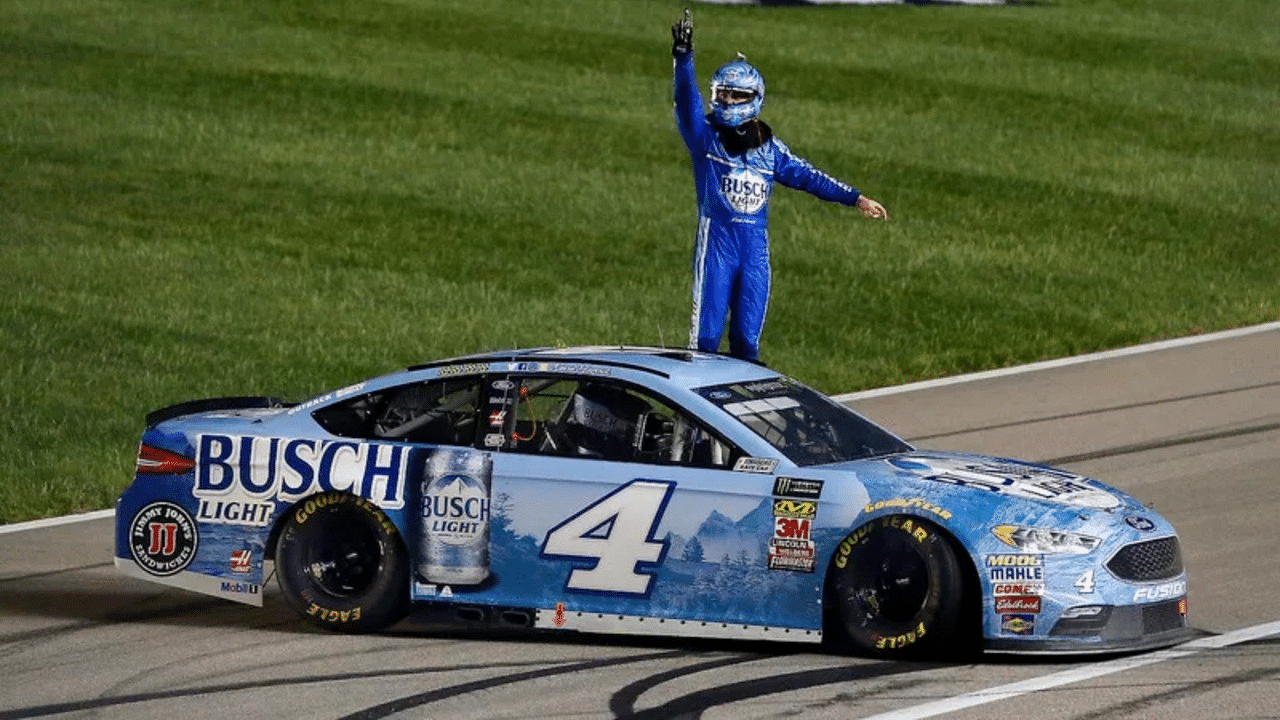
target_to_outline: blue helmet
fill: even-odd
[[[764,79],[758,70],[746,62],[745,56],[738,52],[737,58],[717,69],[710,81],[711,98],[711,112],[717,124],[729,127],[737,127],[754,118],[758,115],[764,101],[765,87]]]

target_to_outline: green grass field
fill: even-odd
[[[688,160],[671,118],[669,28],[685,5],[667,0],[5,0],[0,18],[0,523],[107,507],[129,479],[144,412],[172,402],[227,393],[305,396],[424,360],[473,351],[564,343],[686,344],[695,207]],[[693,5],[700,80],[739,49],[766,74],[765,118],[795,151],[885,203],[894,218],[887,225],[779,187],[772,209],[774,291],[762,349],[766,362],[827,392],[845,392],[1280,319],[1280,4],[1270,0],[1061,0],[1008,7],[912,6],[764,8]]]

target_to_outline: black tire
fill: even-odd
[[[960,649],[947,647],[951,640],[968,636],[959,629],[964,605],[964,573],[949,539],[932,523],[909,516],[886,516],[856,529],[839,544],[833,559],[831,586],[836,627],[857,651],[885,657],[911,657],[949,655]]]
[[[279,586],[290,606],[312,624],[328,630],[351,633],[375,632],[403,619],[408,610],[410,561],[400,534],[381,509],[365,499],[343,492],[331,492],[315,496],[299,503],[289,512],[277,544],[275,556]]]

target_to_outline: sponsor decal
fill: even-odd
[[[773,500],[773,513],[775,517],[785,517],[815,519],[816,515],[817,506],[815,502],[806,500],[795,500],[783,498]]]
[[[768,569],[773,570],[780,570],[811,573],[815,571],[816,555],[812,543],[808,543],[806,547],[784,547],[772,544],[769,548],[768,559]]]
[[[986,567],[1019,567],[1042,566],[1042,556],[1037,554],[995,554],[997,555],[986,555]]]
[[[230,555],[230,568],[231,572],[241,574],[247,574],[251,572],[252,562],[252,551],[247,549],[233,551]]]
[[[155,502],[144,507],[135,515],[131,523],[129,540],[131,556],[142,569],[151,574],[159,576],[174,575],[187,567],[195,557],[198,546],[198,535],[194,519],[180,506],[167,502]]]
[[[922,621],[916,628],[907,632],[907,633],[895,636],[875,636],[875,647],[880,650],[891,649],[900,649],[915,643],[921,638],[926,635],[927,631],[925,624]]]
[[[1124,519],[1127,524],[1136,529],[1143,532],[1151,532],[1156,528],[1156,524],[1150,519],[1146,517],[1137,515],[1127,515]]]
[[[555,614],[553,622],[554,626],[558,628],[562,628],[566,624],[565,605],[563,602],[556,602]]]
[[[257,584],[232,581],[225,581],[221,583],[220,591],[224,593],[246,594],[255,595],[261,593],[261,586]]]
[[[778,496],[793,497],[817,500],[821,495],[824,481],[810,479],[779,477],[775,479],[772,495]],[[771,461],[775,466],[777,461]]]
[[[1000,525],[992,528],[993,535],[1007,545],[1028,552],[1085,554],[1095,550],[1102,541],[1098,538],[1076,533],[1039,528],[1031,528],[1012,525]]]
[[[998,596],[1039,596],[1045,593],[1045,582],[1019,582],[1017,583],[997,583],[993,585],[993,595]]]
[[[402,445],[313,439],[289,439],[270,437],[205,434],[197,437],[196,481],[193,493],[197,498],[213,500],[232,498],[239,502],[277,500],[292,502],[320,492],[345,491],[373,501],[385,508],[403,508],[410,447]],[[262,518],[251,511],[247,516],[254,522],[238,520],[234,524],[254,524]]]
[[[487,433],[483,440],[484,446],[490,448],[501,448],[506,442],[504,434],[499,433]]]
[[[489,423],[490,427],[501,427],[505,420],[506,414],[506,410],[495,410],[490,412],[489,419]]]
[[[736,462],[733,468],[734,471],[761,474],[771,474],[776,468],[778,461],[774,459],[749,457],[741,457]]]
[[[1178,606],[1178,610],[1181,616],[1186,617],[1188,614],[1188,598],[1184,597],[1179,600]]]
[[[720,178],[720,190],[727,203],[737,212],[743,214],[754,214],[760,211],[767,202],[770,188],[769,183],[761,174],[750,168],[736,168]]]
[[[1186,594],[1186,580],[1180,580],[1157,585],[1137,588],[1134,594],[1133,602],[1139,603],[1173,599]]]
[[[1104,509],[1118,507],[1122,501],[1112,493],[1091,486],[1084,477],[1052,468],[1021,463],[921,456],[908,456],[888,460],[893,466],[932,481],[1017,497],[1049,501],[1071,506]]]
[[[776,380],[766,380],[747,383],[742,386],[744,390],[756,394],[775,392],[786,392],[790,390],[790,386],[785,381],[774,379]]]
[[[479,374],[485,373],[488,369],[488,363],[471,363],[444,367],[439,369],[438,376],[442,378],[464,375]]]
[[[988,569],[989,579],[994,583],[999,582],[1044,581],[1043,567],[993,567]]]
[[[607,367],[584,363],[546,362],[514,362],[507,364],[507,372],[544,372],[603,377],[612,375],[612,370]]]
[[[816,549],[811,537],[812,523],[816,516],[817,505],[815,501],[775,498],[773,502],[773,512],[775,520],[774,533],[769,543],[767,560],[769,569],[805,572],[813,572],[816,565]]]
[[[315,407],[362,391],[366,386],[367,382],[361,382],[314,398],[291,408],[286,413],[291,415],[309,410]]]
[[[1038,614],[1041,609],[1041,598],[1037,596],[1011,596],[1007,597],[997,597],[995,600],[995,611],[998,613],[1021,613]]]
[[[212,523],[262,527],[267,526],[276,507],[274,502],[248,502],[244,501],[200,498],[196,518],[203,523]]]
[[[514,389],[515,385],[513,381],[505,379],[500,379],[492,382],[491,387],[495,390],[505,392]]]
[[[914,509],[933,514],[943,519],[948,519],[952,518],[952,513],[924,500],[923,498],[916,497],[905,499],[891,499],[878,501],[865,506],[864,511],[869,513],[888,508],[899,509]]]
[[[1034,634],[1035,622],[1035,616],[1030,614],[1003,614],[1001,617],[1001,630],[1006,633],[1018,635],[1029,635]]]
[[[994,583],[1031,581],[1036,582],[1044,582],[1044,575],[1041,555],[1029,554],[998,554],[986,556],[985,564],[988,569],[989,579]]]

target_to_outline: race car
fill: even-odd
[[[836,643],[855,652],[890,657],[950,654],[958,647],[1000,652],[1077,653],[1143,650],[1188,639],[1187,579],[1175,530],[1166,519],[1118,489],[1065,470],[1012,459],[918,449],[860,414],[799,382],[756,363],[699,351],[630,347],[579,347],[500,351],[422,364],[295,403],[260,396],[199,400],[151,412],[140,440],[135,478],[117,501],[115,566],[130,576],[257,606],[273,572],[286,602],[313,625],[340,632],[371,632],[390,627],[418,606],[454,616],[559,631]]]

